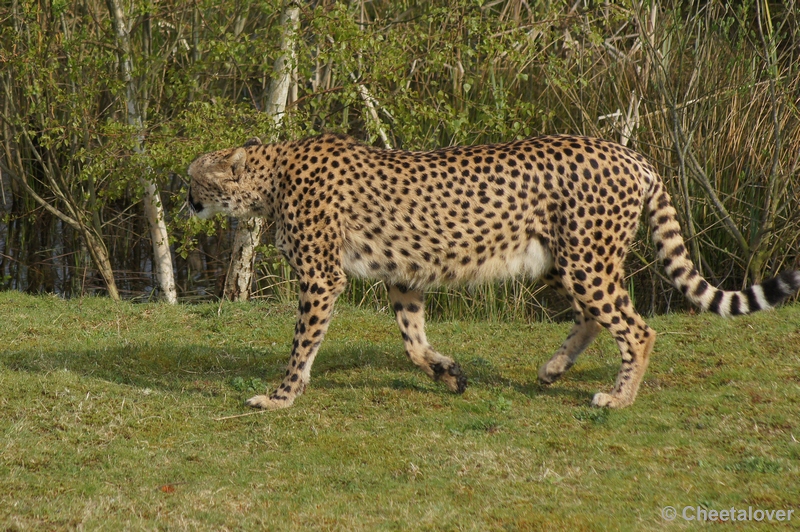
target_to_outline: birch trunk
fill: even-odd
[[[376,106],[377,102],[371,94],[366,86],[362,84],[358,84],[357,87],[358,92],[366,107],[373,124],[384,145],[385,148],[391,150],[392,146],[378,113]],[[362,0],[361,4],[359,24],[362,30],[366,21],[366,13],[364,0]],[[357,77],[352,71],[350,75],[353,82],[358,83]],[[359,63],[361,63],[361,56],[359,53]]]
[[[233,301],[246,301],[251,297],[254,272],[254,266],[256,251],[256,247],[260,241],[264,227],[264,220],[260,218],[252,218],[239,221],[233,244],[232,260],[225,283],[224,296]]]
[[[281,54],[276,60],[273,67],[275,75],[270,85],[265,112],[273,116],[276,131],[282,123],[290,89],[295,79],[296,63],[295,43],[299,25],[299,6],[291,1],[283,10],[280,21],[283,30],[281,38]],[[224,288],[224,297],[234,301],[246,301],[251,297],[254,272],[255,247],[259,244],[264,228],[264,220],[260,218],[253,218],[242,222],[238,226],[234,241],[231,262]]]
[[[381,121],[377,111],[375,99],[364,85],[358,85],[358,91],[360,96],[364,102],[375,127],[384,144],[384,148],[391,150],[392,148],[392,144]]]
[[[169,240],[165,222],[164,211],[156,183],[144,175],[139,178],[144,188],[144,208],[153,247],[153,261],[158,283],[167,301],[172,304],[177,303],[177,296],[171,254],[169,248]],[[126,89],[127,122],[136,132],[134,151],[138,154],[144,154],[143,120],[136,101],[136,81],[133,76],[130,36],[124,12],[118,0],[106,0],[117,40],[120,66]]]

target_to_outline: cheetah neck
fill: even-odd
[[[278,192],[280,176],[284,165],[283,151],[283,144],[264,144],[247,147],[248,161],[248,180],[247,187],[251,193],[248,199],[248,207],[253,216],[262,217],[270,221],[274,220],[278,211]]]

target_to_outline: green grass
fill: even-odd
[[[279,382],[293,332],[293,309],[263,305],[185,306],[115,304],[105,299],[63,300],[6,292],[0,300],[0,529],[329,530],[622,530],[687,529],[697,523],[663,521],[661,507],[795,509],[790,528],[800,521],[800,305],[729,321],[709,315],[656,317],[648,321],[661,334],[636,405],[618,412],[590,408],[593,393],[611,388],[619,360],[613,341],[604,333],[562,380],[547,389],[536,384],[537,369],[567,335],[569,324],[430,322],[427,335],[438,349],[457,358],[471,380],[464,396],[452,395],[407,363],[393,319],[389,314],[341,306],[318,356],[309,389],[291,409],[217,421],[221,417],[251,412],[242,405],[254,388]]]

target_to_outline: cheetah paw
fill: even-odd
[[[549,385],[558,380],[558,377],[552,377],[546,374],[544,374],[540,372],[538,376],[538,380],[539,384],[544,385]]]
[[[544,364],[540,369],[538,375],[538,380],[541,384],[546,385],[550,385],[561,377],[561,373],[550,373],[548,370],[548,364]]]
[[[447,375],[442,377],[449,389],[453,392],[460,394],[464,393],[467,386],[467,379],[458,363],[454,362],[447,370]]]
[[[449,366],[445,367],[443,363],[438,363],[431,366],[434,380],[443,381],[451,391],[460,394],[464,392],[467,386],[467,379],[460,366],[457,362],[451,361]]]
[[[263,409],[266,410],[276,410],[289,407],[293,404],[293,399],[286,399],[280,400],[269,397],[265,395],[257,395],[247,400],[245,404],[250,407]]]
[[[617,407],[617,399],[610,394],[602,393],[598,393],[594,395],[592,402],[592,406],[613,408]]]

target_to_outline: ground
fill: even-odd
[[[4,529],[173,529],[487,530],[491,529],[532,530],[664,529],[663,506],[797,508],[800,500],[800,379],[800,309],[797,305],[729,321],[708,314],[655,317],[649,320],[661,333],[637,404],[627,410],[609,411],[586,406],[597,386],[615,374],[619,357],[613,340],[604,335],[586,352],[570,378],[548,388],[536,385],[537,369],[571,327],[567,324],[430,321],[428,336],[459,357],[473,384],[463,395],[452,395],[408,364],[397,341],[397,329],[390,312],[341,306],[318,360],[312,401],[300,401],[291,409],[215,421],[221,417],[251,413],[242,402],[257,387],[281,374],[295,309],[266,304],[181,306],[116,304],[104,299],[63,301],[3,292],[0,296],[0,389],[0,526]],[[697,525],[677,520],[669,528],[683,529]]]

